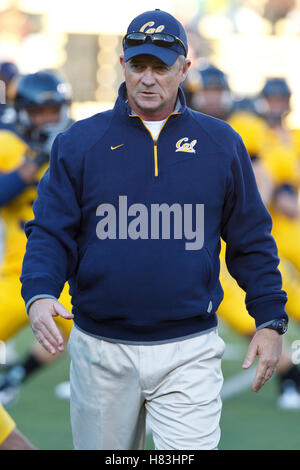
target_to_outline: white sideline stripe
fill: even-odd
[[[236,395],[244,391],[250,387],[255,376],[256,372],[256,368],[255,367],[248,370],[243,371],[231,377],[224,382],[223,388],[221,392],[221,397],[223,401]]]

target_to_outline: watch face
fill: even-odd
[[[285,320],[283,320],[282,323],[282,330],[284,334],[287,330],[288,324],[289,323]]]
[[[285,319],[276,319],[278,320],[274,320],[269,326],[266,327],[268,328],[276,330],[279,334],[283,334],[287,331],[288,327],[288,321]]]
[[[279,320],[277,324],[278,331],[282,334],[286,332],[287,330],[288,322],[284,319],[280,320]]]

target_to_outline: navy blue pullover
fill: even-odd
[[[69,280],[75,324],[87,333],[120,341],[139,342],[160,342],[195,334],[217,326],[216,312],[224,294],[219,279],[220,236],[226,241],[226,262],[231,274],[246,293],[246,306],[258,327],[276,318],[287,318],[284,308],[287,296],[282,289],[276,245],[271,235],[271,218],[260,197],[248,154],[239,135],[227,123],[186,108],[183,92],[179,88],[180,111],[170,115],[155,142],[139,117],[132,114],[126,100],[126,86],[122,83],[114,109],[75,123],[70,129],[56,138],[52,150],[49,168],[40,182],[34,209],[35,219],[25,226],[28,241],[21,279],[24,303],[39,295],[59,297],[65,282]],[[162,210],[160,218],[153,220],[158,209]],[[196,241],[197,226],[201,233]],[[187,225],[191,219],[194,227]]]

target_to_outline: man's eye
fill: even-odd
[[[143,66],[139,64],[132,64],[132,68],[136,70],[139,70],[137,69],[142,70],[143,68]]]

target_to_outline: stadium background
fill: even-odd
[[[232,90],[238,96],[253,95],[260,90],[266,77],[281,76],[286,78],[292,90],[292,111],[289,117],[289,125],[293,128],[300,128],[300,1],[294,0],[131,0],[127,2],[115,0],[104,2],[100,0],[30,0],[10,1],[0,0],[0,60],[14,60],[22,73],[30,73],[45,68],[61,69],[71,84],[73,92],[72,115],[76,120],[111,107],[115,99],[122,76],[118,60],[121,50],[121,39],[131,19],[143,11],[160,8],[173,14],[184,23],[189,35],[190,59],[206,57],[228,74]],[[220,449],[299,449],[300,412],[278,410],[276,402],[276,384],[273,378],[258,395],[250,391],[252,371],[243,373],[241,366],[247,347],[247,341],[234,333],[221,323],[219,332],[227,344],[223,365],[225,382]],[[69,360],[66,355],[62,360],[34,376],[23,387],[19,400],[9,411],[21,429],[37,447],[44,449],[72,449],[72,444],[69,417],[69,402],[55,397],[55,387],[61,382],[67,380]],[[17,352],[21,357],[29,349],[32,339],[32,332],[27,328],[14,340]],[[292,323],[287,336],[289,344],[300,338],[300,327]],[[153,445],[149,436],[148,449]]]

